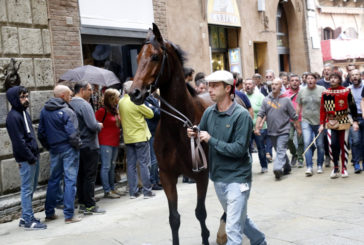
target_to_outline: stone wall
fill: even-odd
[[[33,125],[37,129],[40,112],[46,101],[53,96],[53,87],[59,76],[66,70],[82,65],[82,55],[80,42],[78,0],[60,1],[54,0],[50,1],[44,0],[0,0],[0,67],[8,63],[13,58],[21,63],[19,73],[21,80],[21,84],[30,90],[30,106],[28,110],[33,121]],[[20,180],[17,165],[12,154],[12,146],[5,126],[6,116],[11,107],[7,102],[5,92],[0,92],[0,195],[19,190]],[[49,175],[49,152],[42,152],[40,159],[40,171],[39,182],[46,182]],[[0,90],[3,91],[3,84],[0,84]]]

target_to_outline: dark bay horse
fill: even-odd
[[[131,100],[136,104],[142,104],[147,96],[156,89],[159,88],[161,97],[180,112],[186,116],[194,125],[198,124],[204,111],[209,104],[198,97],[194,89],[187,86],[184,79],[183,66],[184,57],[182,50],[170,42],[164,41],[157,26],[153,23],[153,30],[150,30],[147,39],[138,56],[138,67],[130,91]],[[206,215],[205,201],[208,184],[208,171],[194,172],[192,164],[190,142],[187,136],[186,129],[182,123],[169,115],[162,113],[155,137],[155,151],[159,166],[161,182],[168,200],[169,210],[169,220],[172,232],[173,242],[174,245],[179,244],[179,237],[178,232],[180,224],[180,216],[178,212],[178,198],[176,186],[178,178],[181,174],[192,178],[196,181],[197,191],[197,205],[195,210],[195,214],[200,223],[201,229],[202,243],[208,245],[209,231],[205,225]],[[160,108],[168,111],[173,114],[176,114],[173,110],[169,109],[163,102]],[[206,154],[207,152],[207,145],[203,144]]]

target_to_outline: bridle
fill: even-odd
[[[200,132],[198,128],[194,126],[190,119],[170,104],[158,94],[155,94],[155,97],[158,99],[170,109],[178,115],[176,115],[164,109],[160,108],[160,111],[182,122],[184,127],[193,128],[196,133],[196,137],[190,137],[191,151],[193,168],[192,171],[195,172],[199,172],[203,170],[207,169],[207,160],[206,155],[201,145],[199,136]],[[163,74],[168,56],[164,42],[161,47],[163,51],[163,55],[162,60],[161,67],[157,76],[154,82],[150,84],[147,89],[147,93],[149,95],[159,87],[159,82],[162,75]],[[150,40],[144,43],[147,44],[152,44]],[[199,166],[202,161],[202,167]]]
[[[150,95],[152,92],[152,91],[156,90],[159,86],[159,82],[160,78],[164,71],[165,66],[168,55],[166,51],[166,47],[164,43],[163,44],[161,47],[163,51],[163,54],[161,67],[157,76],[153,83],[151,83],[147,89],[147,93]],[[152,44],[151,41],[148,41],[144,43],[147,44]]]

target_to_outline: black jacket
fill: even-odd
[[[12,143],[13,153],[16,161],[19,162],[27,161],[28,163],[33,164],[37,161],[39,154],[38,146],[34,130],[30,116],[26,110],[22,105],[19,98],[19,92],[22,86],[16,86],[9,89],[6,94],[7,98],[13,108],[10,111],[7,116],[6,123],[6,127]],[[26,119],[27,125],[25,122]]]

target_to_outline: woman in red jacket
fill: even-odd
[[[122,194],[116,191],[114,187],[115,177],[115,162],[117,157],[119,144],[120,140],[120,122],[117,107],[120,98],[120,92],[115,89],[106,89],[104,96],[104,106],[97,110],[95,114],[97,120],[103,123],[103,127],[98,136],[100,146],[101,164],[102,162],[101,171],[101,179],[104,191],[104,197],[109,198],[119,198]]]
[[[353,124],[353,128],[356,132],[359,128],[357,121],[357,109],[353,97],[349,88],[346,88],[341,85],[342,81],[341,75],[337,73],[332,73],[329,78],[330,82],[330,87],[322,93],[320,111],[320,125],[319,132],[322,132],[325,127],[327,128],[327,134],[329,145],[329,151],[331,160],[334,164],[334,168],[330,176],[331,178],[335,178],[339,177],[339,165],[338,163],[341,151],[341,161],[342,165],[341,172],[341,177],[348,177],[347,167],[348,157],[348,136],[351,125],[351,121],[348,116],[349,112],[354,120]]]

